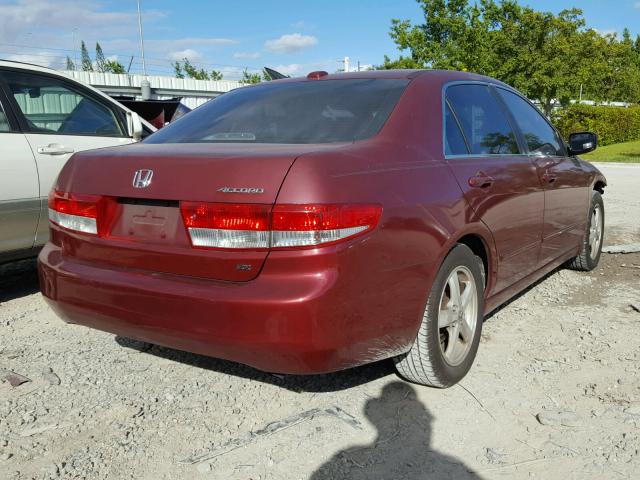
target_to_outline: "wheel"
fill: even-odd
[[[460,381],[470,369],[475,358],[481,334],[484,306],[484,269],[482,261],[465,245],[459,244],[451,250],[442,264],[433,284],[418,333],[411,348],[407,353],[394,358],[397,371],[403,377],[412,382],[433,387],[446,388]]]
[[[604,205],[601,194],[597,191],[593,191],[591,197],[591,203],[589,211],[589,219],[586,232],[585,233],[581,249],[580,254],[569,262],[568,267],[574,270],[583,271],[591,271],[598,265],[601,254],[604,232]]]

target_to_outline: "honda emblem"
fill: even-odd
[[[133,187],[138,188],[144,188],[148,187],[151,183],[153,175],[153,170],[147,169],[142,169],[136,171],[133,178]]]

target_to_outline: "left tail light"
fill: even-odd
[[[50,221],[65,229],[88,234],[100,236],[106,235],[115,211],[117,203],[113,197],[67,193],[53,190],[48,197],[49,217]]]

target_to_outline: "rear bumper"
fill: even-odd
[[[311,250],[294,255],[288,252],[271,253],[261,274],[252,282],[230,283],[164,274],[118,269],[109,266],[83,263],[63,255],[59,247],[48,243],[39,255],[39,271],[42,293],[59,316],[67,321],[164,346],[234,361],[272,372],[302,374],[331,372],[389,357],[406,351],[415,337],[419,322],[421,303],[413,305],[396,296],[396,306],[381,289],[370,287],[387,282],[385,278],[370,278],[363,283],[347,273],[355,269],[342,263],[346,260],[330,248],[322,249],[323,253]],[[388,286],[389,295],[394,296],[393,286]]]

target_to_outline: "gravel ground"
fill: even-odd
[[[640,254],[603,255],[601,266],[589,275],[559,269],[487,319],[476,364],[460,385],[443,391],[402,383],[387,361],[331,375],[310,377],[274,376],[232,363],[144,344],[78,326],[66,325],[50,311],[38,293],[34,261],[22,262],[0,268],[0,370],[12,371],[30,380],[18,386],[0,382],[0,479],[84,478],[89,479],[417,479],[601,479],[636,478],[640,463],[640,314],[629,306],[640,299]],[[607,244],[640,242],[640,167],[602,167],[611,184],[604,198],[607,209]],[[14,383],[26,380],[12,376]]]

